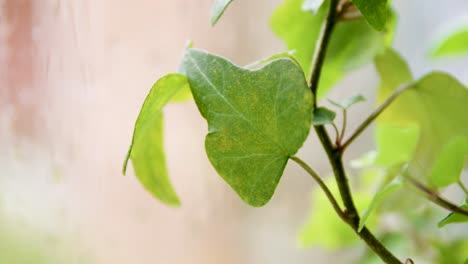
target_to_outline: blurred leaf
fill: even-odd
[[[384,124],[378,124],[375,133],[377,143],[379,151],[375,160],[375,164],[385,167],[400,163],[409,161],[413,157],[419,138],[419,126],[415,125],[409,125],[405,127],[396,126],[383,123]]]
[[[437,254],[434,259],[434,263],[449,264],[453,264],[466,262],[467,255],[468,249],[468,239],[466,238],[448,242],[443,241],[438,241],[435,245],[437,249],[436,254]]]
[[[212,7],[211,14],[211,25],[214,26],[221,17],[225,11],[228,6],[234,1],[232,0],[215,0],[215,1]]]
[[[443,146],[440,152],[440,157],[436,161],[433,167],[432,172],[430,175],[430,181],[433,186],[441,188],[457,182],[460,178],[460,174],[463,170],[465,158],[468,156],[468,136],[457,136],[451,140]]]
[[[350,227],[339,218],[324,193],[320,190],[314,190],[312,194],[312,207],[311,214],[299,234],[299,245],[302,247],[310,247],[316,245],[322,246],[327,249],[335,249],[356,244],[360,242],[359,238]],[[368,192],[362,192],[358,191],[353,193],[354,201],[358,209],[363,208],[372,200]],[[330,179],[327,183],[328,187],[335,197],[338,197],[339,192],[334,179]],[[369,222],[372,227],[377,223],[375,215],[370,217]]]
[[[307,11],[312,11],[313,13],[317,13],[320,7],[321,7],[325,0],[304,0],[304,1],[302,5],[302,10]]]
[[[382,129],[383,124],[411,130],[407,134],[387,133],[378,143],[379,155],[387,156],[394,155],[395,148],[390,148],[391,144],[395,144],[395,134],[399,137],[400,141],[410,142],[416,135],[415,126],[419,130],[419,139],[410,162],[410,166],[417,176],[435,179],[440,183],[449,184],[458,180],[461,172],[459,161],[464,159],[468,150],[468,144],[464,143],[468,136],[468,123],[466,119],[468,112],[466,105],[468,101],[468,89],[448,74],[437,72],[433,72],[417,81],[412,83],[410,88],[397,98],[383,113],[377,120],[377,129]],[[381,101],[402,84],[409,81],[410,74],[404,61],[393,51],[389,50],[384,54],[376,58],[376,65],[383,82],[379,91],[379,100]],[[411,148],[406,148],[406,155],[410,156]],[[398,159],[391,162],[402,162],[403,160]]]
[[[455,223],[459,223],[468,222],[468,216],[456,213],[450,213],[449,215],[439,222],[438,227],[441,228],[449,224]],[[461,206],[462,209],[468,210],[468,204],[466,204]]]
[[[464,27],[466,28],[459,29],[443,39],[432,49],[432,56],[437,58],[460,55],[463,54],[468,54],[468,28]]]
[[[132,142],[126,158],[124,162],[123,172],[125,175],[128,160],[131,159],[136,176],[142,184],[152,195],[168,205],[177,206],[180,202],[171,184],[168,176],[165,158],[163,136],[163,115],[162,110],[165,105],[172,100],[179,101],[190,97],[190,92],[187,79],[184,75],[174,73],[166,75],[161,78],[154,84],[145,100],[135,125]]]
[[[374,210],[379,204],[382,201],[390,194],[402,187],[402,183],[401,180],[395,180],[388,184],[378,190],[369,205],[367,209],[362,214],[358,229],[359,233],[366,224],[367,220],[371,214]]]
[[[361,12],[368,22],[374,29],[379,30],[383,30],[385,26],[389,12],[387,5],[387,0],[351,0],[354,4]]]
[[[333,123],[334,120],[336,116],[336,113],[324,107],[319,107],[314,109],[314,117],[312,121],[312,124],[315,126],[328,124]]]
[[[366,23],[365,19],[360,19],[337,24],[328,47],[318,91],[318,96],[321,97],[337,83],[348,71],[353,70],[372,60],[377,52],[381,51],[388,41],[385,38],[385,34],[375,31]],[[271,20],[271,25],[272,29],[286,44],[289,50],[295,50],[294,55],[308,76],[311,70],[311,61],[317,42],[317,40],[329,6],[329,1],[325,1],[316,13],[302,11],[302,0],[285,0],[273,14]],[[388,32],[394,31],[389,29]]]
[[[365,102],[366,100],[366,98],[364,96],[360,95],[355,95],[345,100],[340,102],[329,99],[329,102],[338,107],[343,109],[347,109],[351,106],[360,102]]]
[[[308,135],[312,121],[313,99],[312,94],[306,83],[303,72],[297,64],[290,59],[284,58],[272,61],[259,70],[253,71],[241,68],[222,58],[199,50],[189,49],[184,58],[184,65],[194,98],[201,113],[208,121],[209,133],[206,137],[205,146],[209,159],[219,174],[223,177],[245,202],[253,206],[261,206],[269,201],[281,177],[289,157],[294,155],[302,145]]]

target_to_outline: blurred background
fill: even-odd
[[[47,263],[91,264],[150,263],[174,264],[193,263],[338,263],[357,254],[355,250],[335,252],[316,248],[302,249],[298,247],[297,236],[310,211],[310,193],[315,184],[296,164],[290,163],[272,200],[263,208],[252,208],[244,204],[213,170],[205,154],[203,144],[207,127],[193,102],[171,105],[166,108],[165,137],[170,176],[182,201],[182,208],[169,208],[153,198],[137,181],[131,168],[125,178],[121,174],[122,163],[131,139],[134,124],[142,103],[154,81],[164,74],[176,70],[187,40],[193,40],[196,46],[224,56],[242,65],[285,50],[284,44],[269,30],[269,15],[282,0],[235,1],[214,29],[209,22],[212,0],[0,0],[0,264]],[[399,16],[394,46],[409,62],[416,78],[433,69],[448,71],[468,85],[468,57],[438,61],[428,60],[427,54],[438,32],[450,19],[468,16],[468,1],[452,0],[442,3],[437,0],[394,0],[393,4]],[[349,74],[328,97],[339,99],[361,92],[372,100],[379,82],[373,66],[369,65]],[[329,174],[330,168],[312,133],[299,155],[322,174]],[[367,131],[346,156],[347,162],[371,149],[372,133]],[[369,101],[350,110],[351,130],[374,108],[373,101]]]

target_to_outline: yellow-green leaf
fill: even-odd
[[[211,23],[213,27],[221,17],[225,11],[227,7],[231,4],[233,0],[215,0],[211,11]]]
[[[168,205],[177,206],[180,202],[173,188],[168,176],[164,150],[163,135],[163,114],[162,110],[165,105],[172,100],[179,101],[190,97],[190,90],[188,86],[187,78],[183,75],[175,73],[166,75],[161,78],[154,84],[145,100],[138,117],[135,126],[131,145],[124,163],[123,172],[125,174],[129,158],[132,162],[135,174],[146,190],[150,192],[152,195]]]

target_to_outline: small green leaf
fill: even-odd
[[[359,233],[366,224],[367,220],[371,214],[376,208],[379,204],[382,201],[390,194],[399,189],[403,186],[401,180],[397,179],[387,185],[377,191],[375,195],[370,203],[368,207],[363,213],[359,223],[358,231]]]
[[[366,98],[364,96],[360,95],[355,95],[345,100],[340,102],[329,99],[328,98],[329,102],[338,107],[343,109],[347,109],[351,106],[360,102],[365,102],[366,100]]]
[[[215,1],[212,7],[211,16],[211,25],[214,26],[223,14],[228,6],[234,1],[232,0],[215,0]]]
[[[287,58],[293,60],[300,68],[300,65],[298,61],[293,57],[294,51],[287,51],[289,52],[284,52],[273,55],[267,58],[256,61],[245,66],[243,67],[250,70],[255,70],[260,68],[264,66],[274,60],[282,58]]]
[[[260,69],[253,71],[237,66],[225,59],[196,49],[188,49],[183,62],[195,101],[202,115],[208,122],[209,132],[205,140],[205,147],[209,159],[217,171],[245,202],[253,206],[262,206],[270,200],[281,177],[289,157],[293,156],[302,145],[308,135],[312,121],[313,103],[313,96],[306,83],[303,72],[295,62],[287,58],[275,59]]]
[[[403,147],[398,150],[406,152],[397,156],[402,157],[409,157],[410,167],[413,173],[418,177],[434,179],[437,184],[445,186],[458,180],[461,173],[463,161],[468,152],[468,123],[466,119],[468,112],[466,105],[468,101],[468,89],[450,75],[438,72],[429,74],[417,81],[410,84],[410,88],[398,97],[382,114],[377,120],[377,131],[384,126],[392,126],[398,129],[410,129],[407,134],[386,131],[386,134],[378,144],[380,155],[388,157],[395,154],[396,148],[392,144],[399,144]],[[408,68],[403,60],[394,52],[390,50],[383,55],[376,58],[376,65],[382,79],[382,83],[379,93],[379,101],[385,98],[402,84],[408,82],[411,78]],[[415,147],[410,147],[417,137],[419,139]],[[405,161],[400,158],[391,160],[395,162]],[[399,142],[404,142],[409,146],[405,147]],[[399,138],[398,143],[394,138]]]
[[[324,107],[319,107],[314,109],[314,117],[312,123],[315,126],[323,125],[333,123],[334,120],[336,116],[336,113]]]
[[[188,85],[187,78],[183,75],[174,73],[166,75],[161,78],[154,84],[143,105],[135,125],[132,142],[123,166],[123,173],[125,174],[127,166],[128,160],[131,159],[136,176],[142,184],[152,195],[168,205],[179,206],[180,202],[169,180],[165,158],[163,139],[163,115],[162,110],[165,105],[172,100],[176,99],[178,101],[189,97],[190,91]]]
[[[372,27],[377,30],[383,30],[385,26],[389,13],[387,4],[387,0],[351,0],[354,4],[360,11]]]
[[[464,54],[468,54],[468,28],[464,27],[466,28],[459,29],[451,34],[447,37],[438,43],[432,50],[432,56],[436,58],[448,57],[453,56]]]
[[[456,213],[450,213],[450,214],[438,223],[438,227],[441,228],[449,224],[456,223],[461,223],[468,222],[468,216]],[[462,209],[468,210],[468,204],[464,204],[466,205],[461,206]]]
[[[321,7],[325,0],[304,0],[304,1],[302,5],[302,10],[307,11],[312,11],[313,13],[317,13],[320,7]]]
[[[388,25],[386,33],[374,31],[363,18],[345,23],[338,23],[332,35],[323,67],[318,92],[319,98],[325,94],[348,72],[356,69],[372,60],[377,53],[382,51],[383,47],[390,45],[389,37],[391,37],[395,20],[391,20],[392,23]],[[303,0],[286,0],[274,11],[270,22],[272,30],[286,43],[288,49],[295,51],[294,55],[308,77],[311,70],[311,62],[323,22],[324,22],[329,5],[329,1],[324,1],[316,13],[307,12],[302,9]]]

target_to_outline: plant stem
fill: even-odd
[[[413,86],[407,85],[403,85],[405,86],[401,86],[390,95],[380,106],[371,113],[367,119],[363,121],[347,140],[342,144],[341,149],[343,151],[344,151],[346,147],[350,145],[372,122],[395,100],[398,96],[408,89],[412,87]]]
[[[457,181],[457,183],[461,189],[462,189],[466,196],[467,195],[468,197],[468,190],[460,179]]]
[[[316,45],[314,54],[312,60],[312,64],[310,78],[309,86],[311,89],[314,96],[314,102],[316,105],[317,99],[317,92],[319,80],[324,60],[325,60],[326,51],[334,26],[336,22],[336,14],[335,14],[338,3],[338,0],[330,0],[330,5],[328,14],[322,26],[320,34]]]
[[[344,107],[343,109],[342,112],[342,117],[343,119],[341,132],[340,137],[340,141],[338,143],[341,145],[342,140],[344,139],[347,123],[347,111]]]
[[[345,208],[345,216],[344,220],[369,247],[386,263],[392,263],[401,264],[402,262],[395,257],[365,226],[359,233],[358,231],[360,219],[356,208],[354,204],[348,181],[344,168],[342,160],[342,152],[340,148],[335,147],[332,143],[324,125],[314,127],[317,134],[326,152],[334,172],[335,177]],[[329,42],[336,20],[336,12],[338,0],[330,0],[330,8],[325,22],[323,25],[317,46],[313,58],[311,78],[309,85],[314,95],[314,100],[317,100],[317,90],[321,71]]]
[[[429,200],[443,208],[452,212],[468,216],[468,211],[462,208],[457,206],[441,197],[434,191],[425,186],[420,182],[414,178],[412,177],[407,173],[402,173],[402,174],[406,180],[423,193],[425,194],[425,195]]]
[[[308,174],[312,176],[313,179],[317,182],[324,192],[335,210],[339,217],[345,220],[346,216],[336,200],[332,193],[327,186],[322,180],[320,176],[306,163],[303,160],[296,156],[291,157],[292,161],[293,160],[303,168]]]

